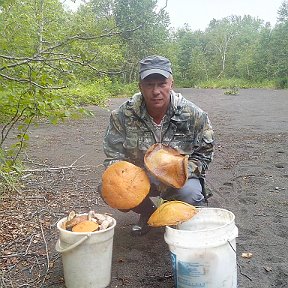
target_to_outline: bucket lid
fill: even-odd
[[[188,175],[188,155],[181,155],[179,151],[174,148],[168,146],[161,143],[156,143],[151,146],[146,152],[144,158],[144,162],[147,170],[159,180],[165,184],[171,186],[175,188],[181,188],[185,183],[187,179]]]
[[[180,201],[167,201],[169,202],[165,202],[159,206],[156,210],[150,217],[148,221],[148,225],[155,227],[174,225],[176,225],[185,221],[186,221],[191,218],[198,212],[196,208],[194,206],[184,202]]]
[[[148,194],[150,190],[150,182],[149,178],[146,173],[143,169],[129,162],[125,161],[119,161],[109,166],[105,171],[102,176],[102,189],[101,193],[105,201],[110,207],[120,209],[131,209],[139,205],[144,199]]]

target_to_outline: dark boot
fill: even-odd
[[[131,234],[134,236],[141,236],[149,232],[151,228],[147,223],[148,220],[152,214],[157,208],[153,202],[149,197],[146,197],[140,205],[133,209],[132,210],[137,213],[140,214],[139,220],[137,224],[132,226]]]

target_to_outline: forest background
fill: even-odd
[[[14,176],[23,169],[20,155],[29,140],[29,128],[43,119],[55,124],[68,118],[90,113],[84,106],[91,105],[105,106],[110,97],[129,96],[137,91],[138,71],[138,61],[147,55],[158,54],[168,57],[173,64],[173,75],[177,87],[226,88],[227,92],[236,93],[238,88],[261,88],[288,89],[288,1],[283,1],[277,12],[277,22],[274,27],[262,20],[249,15],[241,16],[233,15],[220,19],[211,19],[209,26],[203,31],[194,31],[187,25],[176,30],[170,28],[169,14],[165,10],[167,5],[157,10],[157,0],[93,0],[82,3],[76,11],[66,10],[64,3],[59,0],[0,0],[0,182],[0,192],[9,187],[13,186]]]

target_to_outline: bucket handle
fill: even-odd
[[[75,248],[81,244],[85,241],[91,236],[89,235],[87,235],[85,236],[78,241],[66,248],[62,248],[60,244],[60,239],[57,240],[55,247],[57,252],[64,253],[69,251]]]

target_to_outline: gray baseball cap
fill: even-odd
[[[142,80],[148,76],[152,74],[160,74],[167,78],[171,75],[172,75],[171,62],[166,58],[161,56],[155,55],[151,56],[149,56],[143,59],[139,62],[140,64],[140,71],[139,71],[141,79]]]

